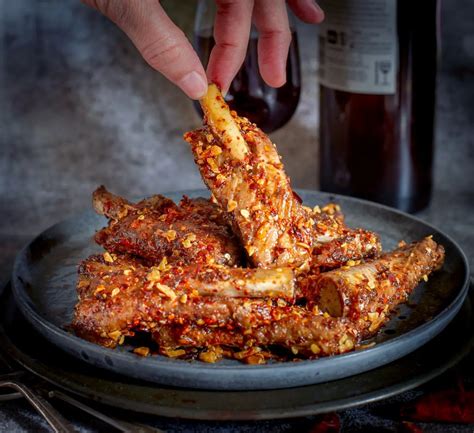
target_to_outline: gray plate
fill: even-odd
[[[86,398],[116,407],[154,415],[204,420],[255,420],[285,418],[320,414],[352,407],[386,398],[419,386],[435,377],[454,365],[468,353],[474,340],[474,324],[472,310],[473,290],[454,319],[441,333],[419,349],[393,362],[370,371],[335,381],[296,388],[253,391],[211,391],[164,387],[151,383],[132,379],[91,366],[67,354],[46,341],[22,317],[12,298],[11,291],[8,286],[0,300],[0,347],[27,369],[57,386]]]
[[[466,257],[454,241],[437,229],[411,216],[384,206],[356,199],[309,191],[299,191],[306,205],[312,206],[335,200],[341,205],[348,224],[373,230],[380,234],[387,249],[395,247],[399,240],[414,241],[431,234],[446,247],[446,262],[441,271],[433,275],[427,283],[420,284],[411,297],[409,303],[401,306],[395,316],[373,340],[377,345],[365,350],[316,360],[251,366],[228,360],[213,364],[172,359],[156,355],[144,359],[131,353],[131,346],[122,346],[116,349],[107,349],[80,339],[64,330],[71,321],[76,298],[75,285],[77,263],[91,253],[101,251],[91,240],[93,233],[105,224],[105,219],[89,211],[57,224],[44,232],[22,250],[17,257],[12,278],[14,295],[23,314],[44,337],[72,355],[93,365],[138,379],[143,379],[164,385],[222,390],[241,390],[286,388],[335,380],[370,370],[402,357],[426,343],[444,329],[460,308],[467,292],[469,271]],[[189,196],[207,195],[205,191],[186,191]],[[182,192],[167,195],[178,201]]]

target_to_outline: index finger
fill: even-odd
[[[191,99],[198,99],[205,95],[207,90],[207,78],[203,67],[197,55],[183,32],[173,23],[157,0],[142,0],[138,1],[120,0],[82,0],[87,4],[99,10],[113,21],[127,34],[149,65],[161,73],[172,82],[182,89]]]
[[[217,9],[214,27],[214,33],[215,45],[211,53],[207,69],[207,74],[210,81],[218,84],[224,94],[225,94],[232,80],[237,73],[245,58],[247,49],[251,25],[253,6],[253,0],[216,0]]]

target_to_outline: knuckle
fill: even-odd
[[[261,37],[268,39],[279,39],[286,42],[287,41],[291,41],[291,33],[289,29],[267,29],[269,30],[265,30],[261,33]]]
[[[232,18],[236,10],[240,10],[248,5],[249,1],[237,0],[216,0],[217,12],[218,16],[227,16]]]
[[[126,22],[131,12],[131,2],[124,0],[88,0],[88,3],[92,5],[93,7],[116,23],[121,23]]]
[[[141,50],[142,55],[147,62],[154,68],[161,69],[165,65],[173,64],[179,61],[182,55],[183,47],[178,43],[176,41],[165,38],[156,40],[144,46]]]
[[[216,5],[224,10],[226,10],[239,3],[239,1],[237,0],[216,0]]]
[[[240,50],[242,47],[238,44],[234,42],[226,41],[221,41],[216,44],[217,47],[224,50]]]

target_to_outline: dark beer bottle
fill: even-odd
[[[420,210],[429,204],[432,184],[433,135],[434,120],[439,0],[411,1],[405,0],[323,0],[319,2],[327,15],[319,30],[320,130],[320,184],[322,190],[355,196],[383,203],[410,212]]]

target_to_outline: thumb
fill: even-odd
[[[87,4],[97,9],[117,24],[128,36],[140,52],[149,65],[161,73],[168,79],[179,87],[192,99],[198,99],[205,95],[208,86],[205,71],[191,44],[182,31],[173,23],[157,0],[142,0],[138,1],[116,0],[82,0]]]

